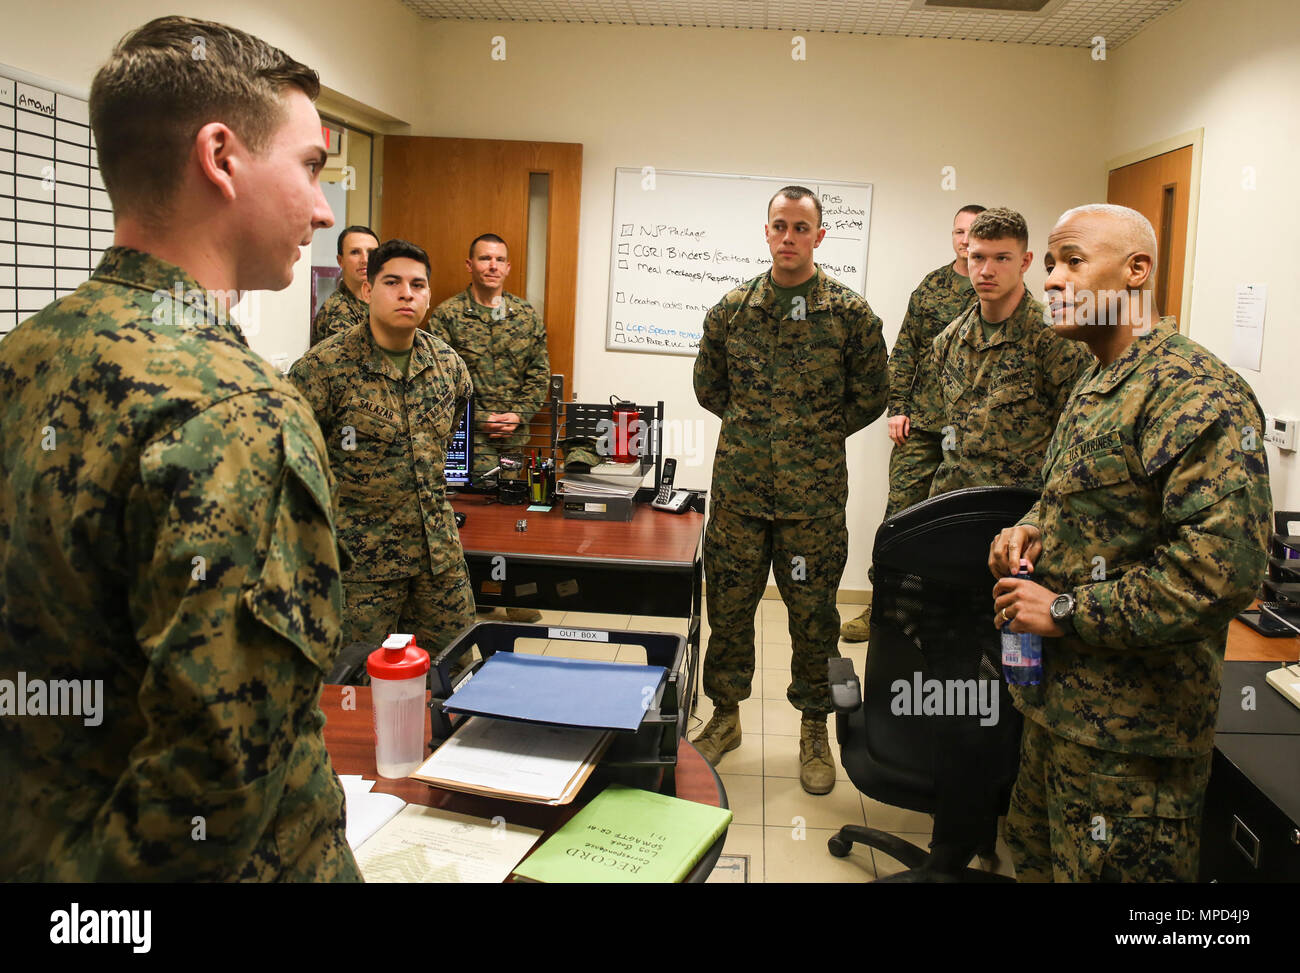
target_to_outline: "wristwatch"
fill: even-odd
[[[1053,600],[1049,608],[1049,614],[1053,621],[1068,635],[1074,634],[1074,615],[1077,604],[1075,597],[1072,593],[1067,592],[1059,595]]]

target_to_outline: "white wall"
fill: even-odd
[[[414,115],[422,95],[413,79],[422,54],[420,19],[394,0],[373,0],[364,7],[341,0],[316,0],[310,5],[281,4],[275,9],[256,0],[187,0],[181,12],[169,0],[56,0],[27,15],[6,14],[0,37],[0,61],[88,92],[94,74],[123,35],[158,16],[177,13],[223,23],[253,33],[318,71],[324,87],[370,106],[375,112],[403,119]],[[303,248],[292,285],[281,292],[258,292],[247,297],[236,314],[248,331],[250,346],[268,358],[280,353],[296,359],[307,347],[310,317],[310,248]]]
[[[1103,125],[1105,63],[1093,62],[1086,50],[808,33],[806,62],[791,60],[791,35],[782,32],[564,25],[439,22],[431,25],[425,110],[412,119],[412,134],[580,142],[584,145],[576,333],[576,389],[583,400],[603,401],[613,392],[640,401],[665,399],[668,417],[700,424],[706,448],[694,457],[680,453],[679,484],[707,486],[719,422],[696,404],[691,383],[692,358],[604,351],[614,169],[621,166],[827,178],[875,184],[866,294],[892,347],[911,291],[925,273],[951,260],[950,231],[953,212],[966,202],[1011,206],[1025,213],[1036,253],[1057,215],[1071,205],[1104,199],[1105,176],[1095,132]],[[888,446],[882,419],[850,439],[850,559],[841,587],[864,591],[870,548],[886,502]],[[956,166],[957,191],[941,189],[941,168]],[[492,37],[506,37],[506,61],[491,60]],[[1069,125],[1059,124],[1063,92],[1073,107]],[[1037,260],[1028,282],[1041,290],[1041,261]],[[765,213],[754,213],[753,234],[760,239]]]
[[[949,259],[948,230],[953,210],[966,202],[1014,206],[1026,215],[1036,256],[1056,215],[1070,206],[1105,198],[1105,161],[1189,129],[1205,127],[1204,158],[1190,319],[1192,336],[1226,359],[1235,283],[1261,281],[1270,287],[1264,370],[1246,375],[1269,412],[1300,417],[1300,387],[1289,367],[1300,347],[1289,326],[1298,288],[1290,239],[1300,207],[1294,157],[1300,139],[1300,33],[1290,0],[1189,0],[1100,63],[1087,50],[808,33],[806,62],[792,61],[789,33],[574,25],[423,22],[393,0],[358,8],[341,0],[322,0],[308,7],[241,0],[190,0],[185,11],[252,31],[316,68],[328,89],[379,114],[411,122],[413,134],[582,142],[584,156],[575,386],[584,399],[602,399],[614,392],[639,400],[665,399],[670,417],[700,425],[706,449],[682,458],[682,485],[706,485],[718,426],[693,400],[690,359],[604,351],[613,173],[618,165],[871,181],[875,187],[867,295],[893,345],[910,290],[924,273]],[[38,17],[9,17],[0,39],[0,61],[83,88],[117,39],[131,28],[174,9],[161,0],[81,1],[49,4]],[[850,440],[850,561],[842,587],[865,590],[868,551],[885,502],[888,444],[880,421]],[[309,281],[302,272],[287,291],[258,295],[262,328],[251,343],[264,354],[298,354],[305,344]],[[1270,449],[1277,505],[1300,507],[1296,460]],[[941,167],[956,165],[957,191],[940,189]],[[1242,167],[1255,166],[1257,189],[1242,190]],[[490,57],[497,34],[508,41],[505,62]],[[1028,283],[1041,288],[1041,263],[1037,258]]]
[[[1300,342],[1294,321],[1298,292],[1295,242],[1300,214],[1300,182],[1295,176],[1300,145],[1300,26],[1294,0],[1188,0],[1113,54],[1113,76],[1108,85],[1111,118],[1104,157],[1112,158],[1192,129],[1204,127],[1203,161],[1189,334],[1226,362],[1231,348],[1235,285],[1264,282],[1269,286],[1262,371],[1240,370],[1268,413],[1300,419],[1300,385],[1296,371]],[[1300,477],[1295,454],[1268,447],[1275,508],[1300,508]],[[1243,188],[1244,168],[1254,167],[1256,189]]]

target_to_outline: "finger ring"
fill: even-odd
[[[1009,621],[1005,608],[1000,610],[1000,615],[1003,621],[1005,622]]]

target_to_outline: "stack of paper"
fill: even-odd
[[[366,882],[502,882],[541,835],[541,831],[510,824],[502,818],[489,820],[429,807],[409,805],[358,850],[355,858]]]
[[[641,484],[640,478],[621,482],[612,478],[598,478],[583,474],[567,474],[558,481],[557,490],[563,496],[610,496],[627,499],[633,499]]]
[[[535,803],[557,805],[569,803],[587,780],[610,740],[606,731],[554,726],[544,726],[472,716],[410,776],[445,789]]]
[[[395,795],[371,792],[376,781],[365,780],[359,775],[339,775],[345,796],[346,837],[351,848],[355,850],[373,834],[406,806],[406,802]]]

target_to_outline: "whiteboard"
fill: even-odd
[[[0,337],[55,299],[66,295],[90,277],[104,249],[113,244],[112,209],[97,166],[97,156],[90,130],[86,101],[55,82],[0,64]]]
[[[776,191],[788,185],[801,185],[816,192],[822,205],[825,237],[814,253],[815,262],[827,273],[860,294],[864,292],[872,194],[872,184],[800,179],[625,168],[615,170],[615,181],[606,350],[694,356],[698,349],[705,313],[731,289],[769,270],[772,260],[763,232],[767,202]]]

